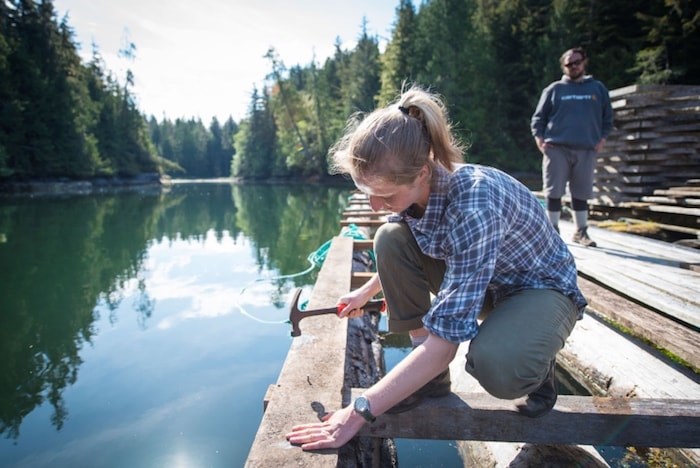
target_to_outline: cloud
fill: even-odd
[[[276,0],[201,0],[197,2],[178,0],[162,3],[139,0],[56,0],[54,4],[60,16],[69,11],[69,24],[74,28],[84,59],[90,59],[91,43],[95,42],[109,69],[122,81],[127,67],[135,74],[135,96],[142,111],[157,118],[200,117],[206,125],[215,116],[221,121],[231,116],[237,121],[245,116],[254,86],[260,87],[270,70],[270,63],[263,55],[273,46],[286,66],[310,64],[313,59],[321,63],[333,54],[336,38],[340,38],[344,49],[352,48],[361,32],[363,17],[367,19],[368,33],[383,38],[388,36],[398,0],[361,0],[340,3],[321,0],[288,1]],[[129,63],[116,55],[126,40],[136,45],[136,59]]]

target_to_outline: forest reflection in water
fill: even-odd
[[[307,185],[176,184],[167,192],[0,199],[0,298],[0,346],[3,357],[0,367],[0,466],[172,466],[196,460],[195,466],[241,466],[255,435],[267,386],[275,381],[290,345],[287,300],[294,287],[311,287],[319,269],[297,276],[293,274],[309,269],[308,255],[339,232],[339,219],[351,188]]]

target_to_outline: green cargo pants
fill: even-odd
[[[528,289],[510,295],[491,307],[491,299],[485,297],[478,334],[471,340],[467,357],[466,370],[476,378],[487,392],[501,399],[513,399],[521,397],[537,389],[546,376],[551,363],[573,329],[578,317],[578,309],[569,298],[556,290]],[[374,237],[374,247],[377,260],[377,268],[387,306],[389,332],[405,332],[423,327],[422,318],[430,307],[431,293],[438,294],[445,272],[445,263],[422,253],[406,223],[386,223],[380,227]]]

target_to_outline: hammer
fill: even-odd
[[[298,302],[302,289],[298,288],[293,296],[292,303],[290,310],[289,321],[292,326],[291,336],[296,337],[301,335],[301,331],[299,327],[299,323],[302,319],[307,317],[328,314],[337,314],[344,308],[344,304],[339,304],[335,307],[317,309],[313,310],[300,310],[298,307]],[[370,300],[361,308],[366,312],[381,312],[386,309],[386,305],[383,299],[377,300]]]

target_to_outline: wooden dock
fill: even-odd
[[[456,440],[465,465],[509,466],[516,461],[542,463],[553,450],[560,461],[563,453],[588,466],[607,466],[591,445],[609,445],[670,448],[665,453],[680,465],[700,466],[700,349],[698,337],[700,318],[700,252],[628,234],[621,234],[591,227],[589,232],[600,248],[591,249],[569,244],[579,267],[580,285],[590,304],[586,316],[577,324],[557,363],[594,396],[561,396],[552,413],[535,421],[516,414],[513,402],[498,400],[486,394],[463,369],[468,342],[463,344],[452,364],[453,396],[433,400],[406,414],[381,416],[376,423],[366,426],[360,435],[380,441],[396,437]],[[283,435],[296,423],[308,422],[326,412],[347,405],[359,389],[347,388],[344,373],[349,361],[359,361],[362,357],[348,356],[348,322],[331,316],[305,318],[302,335],[294,339],[279,378],[266,395],[264,415],[247,461],[249,467],[288,466],[345,466],[351,456],[353,466],[393,466],[379,456],[379,444],[375,444],[370,463],[356,463],[356,456],[342,449],[308,453],[288,444]],[[371,247],[371,241],[355,241],[341,236],[334,238],[311,297],[308,308],[333,306],[339,296],[367,280],[367,273],[352,272],[352,252]],[[384,213],[371,213],[362,197],[354,197],[344,215],[343,226],[352,222],[372,231],[384,221]],[[569,240],[574,226],[562,222],[562,236]]]

